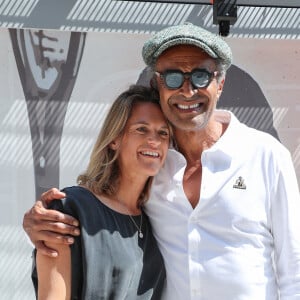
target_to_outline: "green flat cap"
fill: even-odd
[[[213,58],[222,60],[228,69],[232,61],[232,53],[230,48],[226,42],[221,37],[206,30],[198,26],[196,26],[190,23],[186,23],[169,27],[162,30],[157,33],[147,41],[145,43],[143,47],[142,54],[145,63],[149,66],[154,66],[158,57],[166,50],[171,47],[178,45],[193,45],[200,48]]]

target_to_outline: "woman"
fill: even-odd
[[[58,258],[51,258],[36,252],[36,265],[38,281],[37,295],[40,300],[53,299],[160,299],[165,277],[165,271],[162,257],[153,236],[148,218],[142,211],[143,204],[147,200],[152,179],[159,171],[165,160],[170,140],[170,130],[168,124],[161,111],[158,101],[158,96],[150,89],[139,86],[133,86],[120,95],[113,104],[105,120],[91,155],[87,170],[78,177],[78,186],[63,189],[67,196],[63,201],[55,201],[54,207],[75,217],[80,221],[81,235],[72,246],[52,244],[46,244],[59,252]]]

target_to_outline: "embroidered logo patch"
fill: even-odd
[[[240,176],[239,176],[237,180],[236,179],[234,186],[233,184],[233,188],[240,189],[246,189],[246,185],[243,178]]]

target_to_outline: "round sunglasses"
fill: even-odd
[[[185,80],[185,79],[189,79],[190,82],[195,89],[204,88],[205,88],[209,85],[212,80],[218,73],[218,71],[210,72],[208,70],[204,69],[195,69],[191,72],[183,72],[179,70],[167,70],[163,72],[160,72],[156,71],[155,74],[156,74],[163,80],[165,85],[168,89],[173,90],[178,89],[182,87]]]

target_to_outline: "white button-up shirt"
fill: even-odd
[[[154,181],[150,199],[146,205],[146,211],[151,221],[155,235],[166,264],[167,280],[164,299],[175,300],[197,299],[202,300],[253,300],[300,299],[300,198],[297,180],[290,155],[286,148],[271,136],[241,124],[230,112],[217,111],[215,117],[230,124],[224,134],[214,146],[203,152],[201,159],[203,171],[199,203],[193,210],[183,190],[183,176],[187,160],[178,152],[170,148],[165,165]]]

